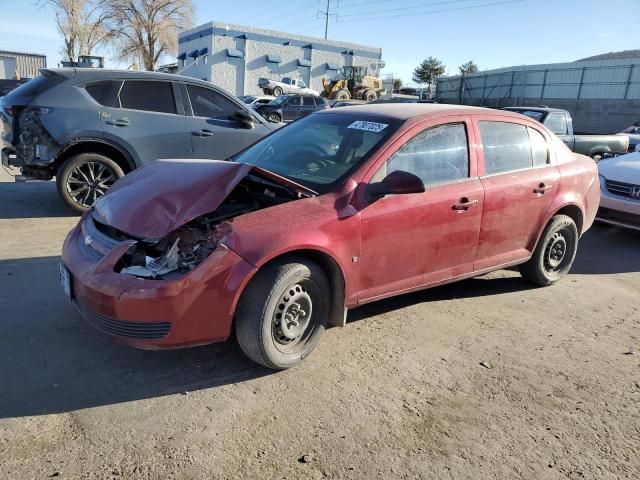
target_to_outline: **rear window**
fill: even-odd
[[[315,103],[313,97],[303,97],[303,105],[308,106],[315,106]]]
[[[327,101],[323,98],[318,96],[314,96],[316,105],[322,106],[327,104]]]
[[[176,107],[171,83],[160,81],[143,81],[134,80],[125,82],[119,94],[121,108],[138,110],[172,114],[176,114]]]
[[[112,81],[98,81],[85,85],[84,87],[87,92],[95,101],[103,105],[106,100],[107,95],[112,84]]]
[[[532,152],[527,126],[505,122],[480,121],[479,125],[482,138],[484,156],[485,174],[489,175],[529,168],[533,165]]]
[[[27,82],[13,90],[10,94],[22,97],[34,97],[42,92],[59,84],[67,80],[67,77],[50,72],[44,72],[43,74]]]
[[[547,128],[557,135],[567,135],[568,131],[567,121],[565,113],[550,113],[547,117],[544,123]]]

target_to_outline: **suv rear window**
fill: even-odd
[[[176,107],[171,83],[162,81],[149,81],[129,80],[125,81],[119,95],[121,108],[163,113],[176,114]]]
[[[303,105],[308,106],[315,106],[314,98],[310,96],[308,97],[303,97]]]
[[[106,99],[106,97],[112,84],[112,81],[96,81],[98,82],[93,82],[84,86],[85,89],[94,100],[99,103],[103,105]]]

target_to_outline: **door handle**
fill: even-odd
[[[213,136],[214,134],[215,133],[210,130],[206,129],[201,129],[203,130],[196,131],[192,131],[192,134],[196,136],[205,137]]]
[[[459,203],[454,204],[452,207],[453,210],[461,212],[467,211],[468,209],[473,208],[478,206],[479,202],[478,200],[469,200],[468,198],[464,197],[460,199]]]
[[[543,195],[546,191],[550,190],[552,187],[551,185],[545,185],[544,183],[540,183],[538,187],[533,190],[534,193],[539,195]]]
[[[123,119],[111,120],[106,120],[105,122],[107,125],[111,125],[119,127],[129,126],[130,124],[130,120],[125,118],[121,118]]]

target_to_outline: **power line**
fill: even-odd
[[[382,19],[397,18],[411,16],[421,16],[430,14],[464,10],[478,8],[524,2],[526,0],[507,0],[505,1],[495,2],[462,7],[458,7],[422,12],[414,12],[406,14],[389,15],[369,17],[363,17],[351,19],[341,22],[340,21],[340,17],[338,17],[337,22],[343,23],[372,20]]]
[[[368,13],[369,15],[385,13],[399,11],[403,11],[424,8],[441,5],[445,5],[457,3],[473,1],[474,0],[445,0],[443,1],[433,2],[425,4],[389,9],[373,11]],[[359,13],[353,14],[347,14],[339,15],[342,17],[363,16]]]

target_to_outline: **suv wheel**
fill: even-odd
[[[282,120],[281,116],[277,113],[269,113],[267,116],[267,120],[270,122],[274,123],[278,123],[282,122]]]
[[[555,215],[546,227],[530,260],[519,266],[521,275],[527,280],[540,286],[545,286],[553,284],[565,276],[570,270],[576,255],[579,237],[577,227],[573,219],[566,215]]]
[[[320,339],[328,323],[330,300],[330,284],[324,272],[317,264],[310,261],[292,259],[270,265],[259,271],[243,293],[236,316],[235,329],[237,340],[244,353],[255,362],[272,369],[286,369],[298,364],[313,351]]]
[[[283,89],[280,87],[276,86],[273,90],[273,96],[277,97],[283,94]]]
[[[111,186],[119,178],[124,176],[124,172],[118,164],[109,158],[96,153],[83,153],[68,158],[57,171],[56,182],[59,194],[64,202],[75,211],[81,213],[89,209]]]

